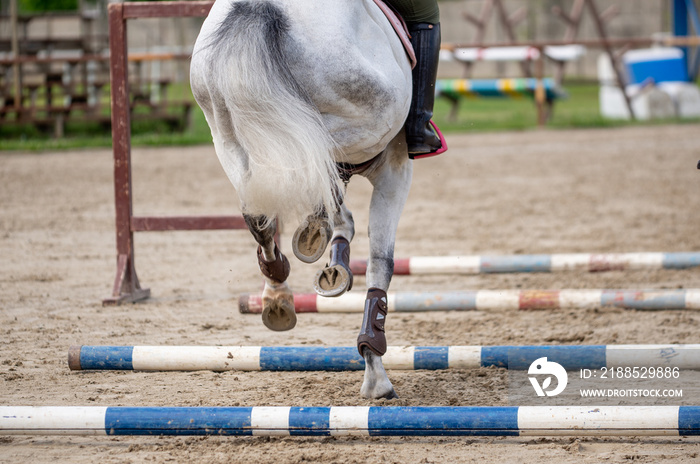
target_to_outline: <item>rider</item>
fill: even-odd
[[[413,158],[422,155],[433,153],[441,148],[440,138],[431,127],[429,122],[433,114],[434,95],[441,39],[439,9],[437,0],[386,0],[403,18],[407,24],[417,61],[412,73],[413,87],[412,100],[405,126],[409,157]]]

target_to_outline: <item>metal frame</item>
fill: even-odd
[[[134,232],[151,231],[248,229],[242,216],[146,217],[134,217],[133,212],[132,178],[131,171],[131,126],[128,73],[127,20],[136,18],[189,17],[205,17],[214,3],[210,1],[176,1],[174,2],[156,2],[122,3],[109,5],[109,28],[112,132],[114,160],[114,175],[116,219],[117,270],[112,295],[103,300],[103,305],[113,305],[141,300],[150,297],[150,290],[141,287],[136,273],[134,251]]]

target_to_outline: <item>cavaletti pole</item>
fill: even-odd
[[[181,371],[205,370],[220,371],[236,370],[243,371],[339,371],[362,370],[366,366],[355,346],[335,347],[312,346],[294,347],[227,346],[76,346],[69,349],[69,365],[72,370],[104,370]],[[385,368],[395,370],[415,370],[466,369],[492,366],[514,370],[526,370],[535,359],[545,357],[569,370],[644,366],[649,367],[671,367],[700,370],[700,344],[689,345],[667,344],[663,345],[573,345],[525,346],[389,346],[382,360]]]
[[[504,290],[480,290],[425,292],[388,292],[388,311],[393,312],[456,311],[480,310],[485,311],[518,310],[590,309],[608,307],[638,310],[667,310],[700,309],[700,289],[657,290],[637,289],[602,289],[524,290],[502,289]],[[338,297],[330,298],[322,297],[315,294],[294,294],[295,309],[297,313],[314,312],[328,312],[333,313],[362,312],[364,307],[365,294],[361,292],[349,292]],[[239,298],[239,309],[241,313],[262,313],[262,300],[260,294],[242,294]]]
[[[340,436],[349,435],[372,436],[573,436],[683,436],[700,434],[700,406],[649,406],[571,407],[567,406],[453,407],[369,407],[365,406],[321,407],[148,407],[0,406],[0,435],[189,435],[280,436]]]
[[[643,253],[614,253],[598,254],[588,253],[525,255],[496,255],[432,256],[401,258],[395,258],[394,275],[462,274],[460,275],[501,273],[522,273],[576,271],[594,272],[665,269],[688,269],[700,266],[700,252],[655,253],[641,252]],[[366,260],[351,260],[351,269],[354,275],[365,275],[367,264]]]

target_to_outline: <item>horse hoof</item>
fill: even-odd
[[[383,365],[381,356],[377,355],[368,348],[364,347],[361,350],[365,363],[365,370],[364,379],[360,391],[361,396],[368,399],[391,399],[398,398],[392,384],[387,375]]]
[[[365,388],[364,385],[361,389],[361,396],[367,399],[398,399],[399,397],[390,383],[388,389],[375,386],[371,389]]]
[[[336,297],[341,295],[352,288],[352,276],[345,267],[339,264],[336,265],[330,266],[318,271],[315,278],[314,287],[315,292],[320,296],[327,297]]]
[[[274,298],[276,299],[263,300],[263,305],[262,320],[264,325],[269,329],[275,331],[285,331],[293,329],[295,327],[297,320],[293,299],[283,298]]]
[[[292,248],[295,255],[299,260],[305,263],[315,263],[324,253],[332,235],[332,231],[328,222],[324,217],[310,217],[301,224],[294,234],[292,240]]]

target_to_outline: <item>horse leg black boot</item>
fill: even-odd
[[[417,155],[435,152],[441,147],[440,139],[430,126],[429,122],[433,114],[433,108],[441,39],[440,30],[440,24],[419,23],[409,25],[409,31],[411,35],[411,42],[418,61],[412,73],[413,89],[412,100],[408,117],[405,124],[406,136],[409,156],[412,160]]]

